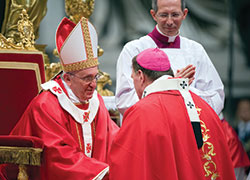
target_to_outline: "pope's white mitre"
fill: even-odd
[[[98,65],[98,40],[97,33],[94,26],[87,19],[83,17],[76,25],[73,22],[66,18],[63,19],[57,29],[56,36],[56,41],[57,49],[63,69],[66,72],[75,71],[96,66]]]

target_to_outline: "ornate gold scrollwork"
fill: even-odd
[[[52,78],[62,70],[61,63],[59,62],[52,63],[46,62],[45,65],[45,75],[46,81],[50,80]],[[59,56],[57,50],[58,49],[54,49],[53,51],[53,55],[58,58],[59,58]]]
[[[17,24],[18,26],[18,30],[20,33],[21,42],[22,46],[28,49],[35,49],[34,45],[35,43],[35,37],[33,28],[33,24],[29,19],[29,17],[25,9],[23,9],[21,14],[20,15],[21,19],[19,20]]]
[[[213,158],[211,157],[216,155],[216,153],[214,153],[214,148],[213,144],[209,142],[205,142],[203,146],[202,145],[202,150],[204,154],[203,155],[203,159],[209,160],[209,161]]]
[[[33,26],[33,31],[35,35],[35,39],[38,39],[39,35],[38,33],[40,24],[41,21],[46,14],[47,10],[47,0],[41,0],[43,1],[35,0],[5,0],[4,20],[1,29],[1,33],[7,38],[13,38],[15,41],[15,43],[20,41],[17,28],[18,30],[17,23],[18,25],[19,16],[24,8],[27,12],[29,16],[29,20],[32,22]]]
[[[61,71],[62,69],[60,62],[56,63],[51,63],[45,64],[45,75],[46,81],[47,81],[54,77],[57,73]]]
[[[216,164],[212,161],[207,161],[204,165],[204,169],[206,173],[205,176],[207,177],[211,175],[211,180],[216,180],[219,176],[217,172],[215,172],[216,170]]]
[[[0,49],[7,49],[26,50],[36,50],[35,45],[34,47],[35,41],[35,37],[33,29],[33,24],[29,19],[29,17],[25,9],[23,9],[22,12],[19,17],[20,19],[17,23],[18,31],[17,33],[19,37],[20,42],[16,42],[16,41],[13,37],[7,38],[1,34],[0,35]]]
[[[65,0],[65,10],[68,17],[69,15],[70,20],[71,20],[75,23],[79,22],[82,16],[83,17],[89,18],[93,11],[94,11],[94,7],[95,1],[93,0]]]
[[[105,96],[113,96],[114,94],[113,92],[107,89],[104,89],[105,85],[107,84],[111,85],[112,83],[111,78],[110,80],[110,75],[108,73],[104,72],[103,72],[99,70],[99,74],[101,75],[97,82],[97,90],[100,95]]]
[[[211,136],[209,133],[210,130],[207,127],[204,121],[200,120],[202,136],[203,136],[203,141],[204,143],[202,147],[202,159],[205,159],[205,163],[204,161],[203,166],[205,173],[205,177],[209,177],[210,175],[211,180],[216,180],[219,176],[219,175],[217,171],[217,167],[214,161],[213,160],[214,158],[212,157],[216,156],[215,150],[214,149],[214,145],[208,140],[212,137]],[[199,117],[200,117],[202,110],[201,108],[197,107],[196,107]]]

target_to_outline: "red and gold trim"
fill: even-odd
[[[206,160],[204,161],[203,162],[203,168],[205,172],[205,177],[209,177],[209,179],[216,180],[219,176],[218,172],[217,171],[217,166],[213,159],[216,155],[214,148],[214,146],[209,140],[211,137],[209,130],[206,125],[202,120],[200,120],[201,126],[201,133],[202,131],[203,141],[204,143],[201,150],[202,150],[202,159]],[[197,111],[199,116],[199,118],[202,110],[202,109],[196,106]]]
[[[99,66],[98,59],[99,58],[91,58],[93,59],[88,59],[84,61],[76,62],[78,63],[68,64],[63,64],[62,68],[65,72],[69,72],[76,71],[88,68],[97,66],[98,64]]]
[[[82,57],[71,63],[64,63],[65,61],[61,55],[60,56],[61,52],[59,54],[61,60],[63,71],[68,72],[76,71],[92,67],[99,65],[97,55],[97,47],[95,44],[97,37],[96,31],[93,31],[92,26],[88,20],[88,19],[83,17],[80,21],[74,28],[75,28],[80,26],[81,30],[81,34],[77,35],[82,37],[82,48],[77,42],[75,47],[69,47],[72,48],[76,48],[80,50],[78,51],[83,51],[86,56]],[[59,37],[60,31],[63,36],[64,42],[68,42],[70,37],[73,36],[74,33],[77,32],[71,29],[73,27],[72,25],[66,30],[64,30],[68,33],[63,33],[59,30],[62,29],[66,29],[62,26],[66,26],[68,22],[70,20],[64,19],[66,23],[62,23],[58,31],[58,49],[66,48],[64,43],[63,42],[62,47],[60,45],[62,40]],[[96,51],[96,56],[94,52],[94,51]],[[71,55],[74,57],[74,54]],[[68,32],[70,29],[70,33]],[[70,51],[67,52],[70,53]],[[66,57],[69,58],[69,56]]]
[[[81,151],[85,152],[84,149],[86,148],[83,148],[84,141],[80,134],[84,134],[82,133],[82,129],[81,124],[80,124],[76,122],[75,121],[77,135],[78,139],[78,141]],[[96,135],[96,131],[95,122],[94,120],[91,124],[92,133],[93,141],[92,146],[94,146],[94,140]]]
[[[94,56],[92,46],[90,35],[89,29],[88,26],[88,19],[84,18],[85,19],[82,19],[81,23],[83,39],[84,39],[86,54],[87,58],[87,62],[89,60],[93,60]]]

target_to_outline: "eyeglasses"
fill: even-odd
[[[178,12],[175,12],[170,14],[166,13],[160,13],[156,15],[160,18],[160,19],[165,20],[168,18],[174,19],[175,20],[181,17],[182,14]]]
[[[94,76],[93,78],[93,76],[79,77],[72,73],[67,73],[87,83],[90,83],[94,81],[94,80],[97,81],[100,77],[101,75],[99,73]]]

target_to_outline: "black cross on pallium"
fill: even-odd
[[[180,82],[180,85],[184,90],[186,86],[187,88],[187,85],[185,81],[184,80],[181,84]]]
[[[190,107],[191,110],[194,105],[195,104],[193,104],[189,101],[190,102],[186,105]]]
[[[143,92],[143,97],[145,97],[146,93],[146,91]]]

